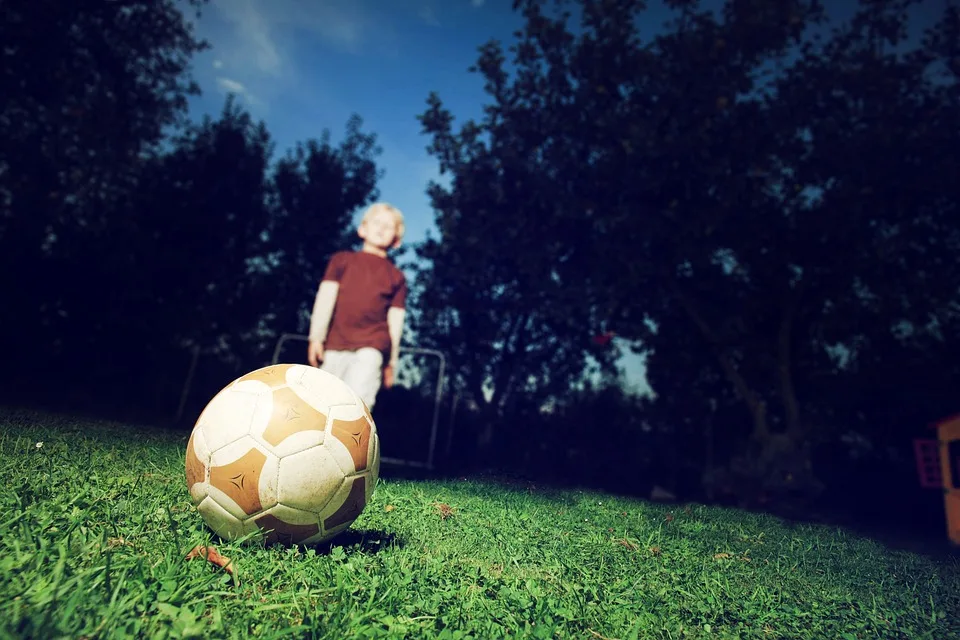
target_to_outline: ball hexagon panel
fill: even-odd
[[[319,515],[325,534],[332,536],[349,526],[360,514],[366,505],[366,491],[367,479],[366,475],[358,475],[347,478]]]
[[[376,485],[379,474],[380,462],[380,443],[376,431],[376,426],[369,409],[366,404],[356,393],[351,390],[354,400],[354,404],[360,408],[371,427],[373,436],[370,439],[369,457],[370,463],[370,479],[367,483],[368,501],[371,496]]]
[[[318,513],[333,498],[343,481],[343,474],[328,448],[324,446],[318,446],[280,459],[279,463],[278,502],[284,506]]]
[[[276,455],[283,457],[322,444],[324,440],[327,421],[326,409],[321,410],[297,391],[295,387],[283,386],[273,390],[266,400],[270,405],[270,419],[264,423],[255,423],[252,434],[273,450]]]
[[[296,369],[296,365],[286,364],[277,364],[258,369],[245,374],[234,381],[233,385],[240,385],[253,382],[261,384],[267,387],[267,389],[274,389],[289,384],[289,377],[291,373],[297,376]]]
[[[328,406],[343,404],[355,404],[356,396],[350,388],[338,378],[330,373],[316,368],[303,365],[292,365],[295,369],[296,373],[291,372],[291,381],[297,383],[294,385],[306,398],[323,398]]]

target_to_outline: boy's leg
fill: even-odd
[[[383,353],[374,348],[364,347],[350,354],[351,358],[342,378],[366,404],[368,409],[372,412],[381,384],[382,378]]]
[[[345,375],[349,365],[352,359],[353,353],[344,351],[325,351],[323,360],[321,364],[320,369],[334,375],[342,380]]]

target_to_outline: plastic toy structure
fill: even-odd
[[[937,433],[936,439],[915,439],[914,444],[916,461],[920,484],[925,488],[942,490],[944,495],[946,521],[948,536],[953,544],[960,545],[960,414],[941,420],[933,425]]]

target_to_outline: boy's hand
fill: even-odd
[[[393,363],[384,366],[383,371],[383,384],[384,388],[389,389],[392,387],[395,381],[395,369]]]
[[[323,341],[315,340],[310,342],[308,348],[308,361],[311,366],[318,367],[320,363],[322,363],[324,356],[324,352]]]

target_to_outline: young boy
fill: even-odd
[[[361,251],[339,251],[331,257],[317,292],[311,318],[308,353],[308,362],[315,367],[322,362],[322,369],[339,377],[356,392],[372,412],[380,386],[390,388],[393,384],[404,321],[407,287],[404,275],[387,257],[387,250],[399,247],[405,230],[403,215],[397,208],[379,201],[366,210],[359,225],[358,234],[364,241]]]

